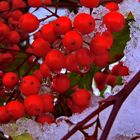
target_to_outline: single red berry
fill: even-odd
[[[52,50],[46,55],[45,59],[45,63],[48,65],[49,69],[54,70],[60,70],[64,67],[65,61],[65,56],[64,55],[61,51],[54,49]]]
[[[93,17],[89,14],[83,13],[81,13],[77,15],[74,20],[74,25],[75,29],[77,29],[80,33],[84,34],[88,34],[92,32],[94,30],[95,26],[95,21]]]
[[[27,114],[31,116],[37,116],[41,114],[42,112],[43,114],[44,105],[40,96],[38,95],[30,95],[32,96],[28,96],[24,101],[24,104]]]
[[[88,8],[94,8],[98,6],[100,1],[101,0],[80,0],[81,5],[82,5]]]
[[[54,28],[56,33],[60,34],[64,34],[72,29],[72,24],[71,20],[67,17],[65,16],[61,16],[63,17],[59,17],[54,23]]]
[[[8,11],[10,8],[9,3],[6,1],[1,1],[0,4],[0,12]]]
[[[24,116],[25,114],[25,110],[24,106],[21,102],[17,101],[13,101],[9,102],[6,106],[6,111],[7,111],[10,118],[14,120],[16,120]]]
[[[36,38],[32,44],[33,50],[35,55],[36,54],[38,56],[43,57],[49,52],[51,48],[50,49],[50,45],[49,42],[46,41],[42,38],[37,38],[37,40]]]
[[[41,33],[40,31],[36,31],[38,32],[34,33],[33,37],[34,35],[34,39],[41,38],[42,38]]]
[[[23,77],[23,78],[20,85],[20,90],[23,95],[28,96],[36,94],[38,94],[38,93],[40,89],[40,82],[36,77],[32,75],[30,75]]]
[[[66,50],[71,51],[77,50],[77,49],[81,48],[83,44],[83,40],[82,37],[78,32],[74,31],[71,31],[67,32],[64,36],[62,41],[64,46],[66,49]]]
[[[56,77],[53,79],[52,86],[52,88],[56,91],[60,93],[63,93],[67,91],[70,86],[70,81],[68,77],[69,76],[64,75],[60,75]]]
[[[95,79],[96,84],[100,84],[104,83],[107,76],[105,73],[100,72],[96,72],[94,76],[94,81]]]
[[[116,76],[109,74],[108,76],[107,74],[106,83],[106,84],[111,86],[114,87],[117,81],[117,80]]]
[[[40,70],[43,76],[46,77],[50,77],[51,72],[50,71],[46,63],[42,63],[40,66]]]
[[[112,68],[112,74],[118,76],[124,76],[129,75],[129,70],[127,66],[123,66],[123,63],[120,63],[116,65]]]
[[[39,70],[35,70],[33,73],[34,76],[41,82],[43,78],[43,76],[41,72],[41,70],[37,69]]]
[[[94,36],[96,37],[93,37],[92,42],[91,40],[90,48],[93,54],[94,53],[96,55],[100,55],[106,53],[111,47],[113,43],[113,37],[111,32],[107,31],[105,32],[101,33],[103,34],[98,33]]]
[[[67,99],[67,104],[70,109],[71,109],[72,113],[81,113],[84,109],[85,111],[86,107],[80,106],[79,106],[72,101],[71,99]]]
[[[74,93],[72,95],[72,99],[75,104],[79,106],[88,106],[90,101],[90,97],[91,97],[89,92],[87,90],[83,89],[80,89],[78,90]]]
[[[127,66],[122,66],[119,70],[119,75],[121,76],[125,76],[129,75],[129,70]]]
[[[8,114],[6,110],[6,107],[4,106],[0,106],[0,123],[6,123],[10,121],[9,115]]]
[[[111,12],[110,12],[106,14],[103,18],[103,21],[106,26],[108,29],[109,30],[112,32],[118,32],[122,30],[124,28],[125,22],[124,16],[120,13],[115,11]]]
[[[34,14],[27,13],[22,16],[21,17],[19,21],[19,24],[22,30],[26,32],[30,33],[36,30],[39,26],[39,21],[36,16],[32,15]]]
[[[43,110],[44,113],[49,112],[54,112],[54,96],[51,94],[44,94],[40,95],[40,96],[44,105],[44,112]]]
[[[57,38],[54,28],[54,24],[50,23],[49,24],[45,24],[41,29],[41,34],[44,39],[50,43],[53,43]]]
[[[18,32],[14,31],[10,31],[8,38],[8,39],[10,43],[14,43],[17,44],[20,40],[20,36]]]
[[[66,69],[70,71],[75,72],[79,71],[79,66],[77,61],[76,56],[75,54],[68,54],[66,57],[65,65]]]
[[[2,79],[3,85],[7,87],[8,88],[12,88],[17,84],[19,79],[18,78],[17,74],[16,74],[12,72],[9,72],[5,74]]]
[[[82,49],[77,50],[75,56],[76,54],[76,58],[79,65],[84,66],[90,66],[91,62],[92,64],[92,59],[89,49],[85,48],[80,48]]]
[[[111,11],[117,11],[119,8],[118,4],[115,2],[109,2],[105,4],[105,7]]]
[[[11,15],[10,18],[11,16],[14,20],[18,21],[23,14],[22,11],[18,10],[14,10],[11,14]]]
[[[3,54],[3,60],[5,63],[9,63],[13,62],[14,58],[14,57],[11,53],[7,52]]]
[[[26,7],[26,3],[22,0],[12,0],[12,8],[14,9],[25,8]]]
[[[43,0],[43,3],[47,5],[50,5],[52,2],[52,0]]]
[[[97,66],[101,68],[105,67],[109,64],[110,60],[110,56],[108,52],[106,53],[105,53],[101,55],[96,55],[95,57],[95,61],[94,61]]]
[[[42,0],[28,0],[28,5],[32,7],[40,7],[42,3]]]
[[[0,35],[6,36],[6,38],[9,34],[10,30],[8,26],[6,24],[0,23]]]
[[[105,90],[106,86],[105,83],[100,83],[102,84],[98,84],[96,85],[99,90],[101,91]]]
[[[55,119],[53,115],[51,114],[43,114],[39,115],[36,119],[36,121],[42,124],[48,123],[49,124],[56,122],[55,121]]]

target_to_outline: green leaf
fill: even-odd
[[[130,39],[130,32],[128,22],[126,22],[124,29],[122,31],[115,33],[113,33],[114,41],[113,45],[110,51],[111,63],[112,63],[116,62],[116,58],[119,57],[120,60],[124,55],[124,53],[123,53],[126,46],[126,44]]]
[[[33,140],[32,136],[30,134],[26,133],[24,133],[24,134],[12,137],[13,140]]]
[[[120,75],[119,77],[118,75],[116,85],[122,85],[123,83],[123,79]]]
[[[94,75],[98,70],[99,72],[99,68],[97,66],[93,65],[91,65],[91,67],[88,73],[87,73],[83,75],[82,76],[76,73],[71,73],[68,75],[70,79],[71,83],[71,87],[70,85],[71,88],[77,85],[80,87],[78,88],[84,88],[88,90],[91,90],[92,80]]]

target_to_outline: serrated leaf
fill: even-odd
[[[114,41],[113,45],[110,51],[111,63],[112,63],[116,62],[116,57],[119,57],[121,59],[124,55],[124,53],[123,53],[126,46],[126,44],[130,39],[130,32],[128,22],[126,22],[124,29],[122,31],[115,33],[113,33]]]
[[[33,140],[32,136],[30,134],[26,133],[24,133],[24,134],[12,137],[13,140]]]

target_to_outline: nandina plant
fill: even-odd
[[[57,117],[64,116],[70,116],[74,113],[80,113],[89,106],[92,95],[93,97],[94,91],[91,86],[94,79],[96,87],[100,92],[100,96],[104,97],[104,92],[109,85],[113,88],[117,85],[122,85],[122,76],[129,75],[129,68],[122,63],[120,59],[124,56],[123,51],[125,48],[126,43],[129,39],[129,29],[128,22],[130,18],[125,19],[123,15],[118,11],[119,7],[117,2],[112,2],[106,3],[102,0],[85,0],[75,1],[67,0],[63,2],[59,1],[43,0],[26,0],[28,1],[20,0],[12,0],[6,1],[0,1],[0,105],[0,123],[5,124],[23,117],[31,118],[41,124],[48,123],[53,123]],[[92,10],[100,5],[104,5],[108,10],[101,19],[96,19],[92,14]],[[36,12],[41,7],[52,15],[46,15],[45,18],[40,19],[33,14],[28,12],[30,7],[34,7]],[[57,10],[62,7],[68,8],[69,11],[75,12],[75,16],[73,20],[68,16],[70,15],[59,16]],[[106,27],[103,32],[97,32],[96,25],[98,20],[102,21],[101,26]],[[89,8],[89,13],[79,13],[78,8],[82,6]],[[109,66],[117,61],[117,63],[111,70]],[[55,20],[47,21],[50,17],[55,17]],[[56,11],[53,11],[48,7],[54,7]],[[84,38],[90,34],[88,41]],[[43,26],[40,23],[47,20]]]

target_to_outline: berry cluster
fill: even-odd
[[[27,3],[22,0],[11,0],[11,2],[5,1],[4,0],[0,2],[0,44],[2,47],[0,57],[1,70],[0,75],[2,85],[0,89],[0,93],[10,96],[5,106],[0,107],[0,123],[6,123],[12,120],[16,120],[25,116],[30,117],[35,116],[35,120],[40,123],[50,123],[54,122],[57,115],[57,104],[68,109],[73,113],[82,112],[90,104],[91,94],[87,89],[79,87],[77,83],[73,86],[69,75],[72,73],[76,73],[82,77],[90,71],[93,65],[98,67],[98,72],[91,74],[94,78],[98,88],[102,91],[106,85],[116,86],[117,82],[117,77],[128,75],[128,68],[121,63],[113,67],[112,71],[109,71],[108,67],[110,63],[110,51],[113,45],[113,32],[119,32],[125,27],[125,20],[122,14],[117,11],[118,7],[117,3],[112,2],[104,5],[111,11],[105,15],[102,20],[102,24],[106,26],[107,30],[102,33],[97,33],[92,38],[91,42],[86,42],[83,36],[93,32],[95,30],[96,20],[91,14],[83,13],[78,13],[73,21],[67,16],[60,16],[55,13],[52,14],[58,18],[42,26],[40,30],[38,30],[40,26],[40,20],[34,15],[25,11],[27,6],[32,7],[44,7],[53,3],[49,0],[28,0]],[[9,68],[5,67],[5,63],[11,64],[17,58],[18,52],[22,52],[29,56],[25,59],[32,65],[27,71],[24,76],[19,74],[19,67],[14,72],[6,70]],[[99,0],[80,0],[80,4],[88,8],[94,8],[98,6],[100,2]],[[30,33],[33,33],[33,43],[29,43]],[[33,65],[31,64],[39,65],[39,67],[31,71]],[[38,59],[43,60],[40,65]],[[101,72],[100,71],[105,68],[105,71]],[[24,62],[19,65],[22,66]],[[88,46],[86,48],[84,44]],[[28,74],[30,70],[31,74]]]

